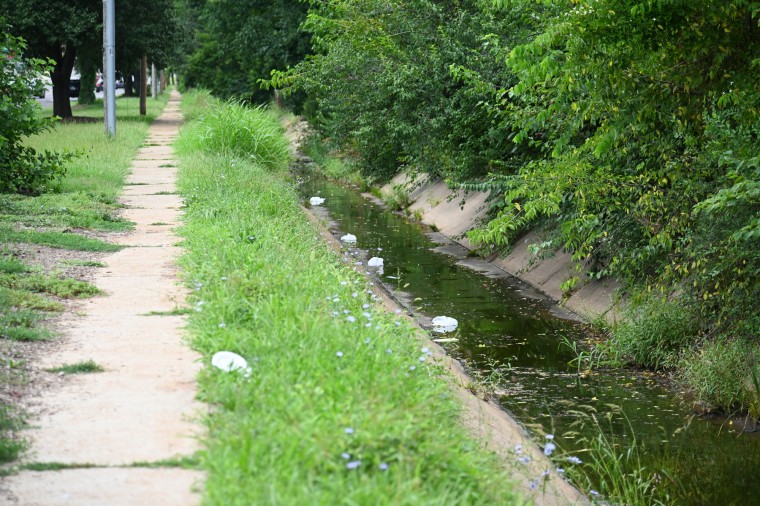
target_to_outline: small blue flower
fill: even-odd
[[[548,470],[544,470],[541,475],[542,477],[546,477],[550,475],[550,471]]]
[[[358,297],[358,293],[357,292],[353,292],[352,295],[353,299],[354,298]]]
[[[570,456],[566,458],[566,460],[574,464],[578,464],[582,463],[581,459],[576,456]]]
[[[354,429],[350,427],[346,427],[344,430],[345,433],[348,434],[354,434]]]
[[[523,446],[520,444],[516,444],[514,450],[516,454],[520,454],[522,452]]]
[[[387,355],[388,354],[392,354],[393,352],[390,348],[386,350]]]
[[[346,321],[350,322],[351,323],[355,322],[355,317],[351,315],[350,315],[346,317]]]
[[[389,467],[390,466],[386,463],[380,463],[379,465],[379,469],[382,471],[386,471]]]
[[[343,452],[341,455],[342,458],[346,460],[350,459],[350,457],[351,457],[349,453]]]
[[[363,310],[364,309],[368,309],[370,306],[370,305],[366,303],[362,305]]]
[[[558,474],[562,474],[565,473],[565,469],[560,467],[559,467],[555,469]]]
[[[420,362],[425,362],[427,357],[423,355],[424,356],[420,356],[419,359]]]
[[[531,461],[530,457],[526,456],[521,457],[517,458],[517,461],[523,463],[523,464],[527,464]]]
[[[532,490],[536,490],[538,488],[538,484],[536,480],[532,480],[529,484],[529,488]]]
[[[340,357],[344,357],[342,356],[344,355],[342,351],[338,351],[337,353],[336,351],[336,356],[340,358]]]
[[[417,367],[413,365],[409,367],[410,372],[411,371],[414,371],[416,368]]]
[[[549,457],[556,448],[556,446],[553,442],[548,442],[545,446],[544,449],[544,454]]]
[[[599,492],[595,490],[591,490],[589,491],[590,495],[594,496],[598,496],[599,494]]]
[[[554,435],[552,434],[548,434],[544,437],[549,440],[553,440],[554,439]]]
[[[346,466],[347,469],[351,470],[356,469],[361,465],[361,461],[357,460],[356,461],[352,461],[347,463]]]
[[[364,342],[366,343],[364,344],[369,344],[371,340],[369,339],[371,338],[366,338]]]

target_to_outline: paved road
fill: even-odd
[[[45,98],[36,98],[36,101],[44,108],[53,108],[53,99],[52,86],[46,87]],[[118,97],[124,94],[124,88],[116,88],[116,96]],[[96,98],[100,99],[104,99],[104,92],[96,92],[95,94]],[[78,99],[75,97],[71,97],[72,104],[77,103]]]

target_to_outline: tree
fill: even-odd
[[[55,64],[50,73],[53,89],[53,115],[66,119],[72,116],[69,94],[70,77],[77,55],[77,48],[91,39],[91,34],[100,30],[102,14],[102,2],[98,0],[0,0],[0,11],[5,12],[11,24],[13,32],[23,37],[27,42],[27,55],[52,60]]]
[[[71,156],[47,152],[39,153],[24,144],[24,138],[49,128],[52,124],[51,118],[42,118],[37,114],[39,107],[32,97],[43,88],[41,77],[50,66],[45,62],[37,59],[24,59],[20,56],[26,48],[23,39],[15,37],[4,31],[0,31],[0,192],[13,192],[32,194],[43,191],[47,183],[62,175],[64,171],[64,164]]]
[[[90,70],[96,55],[100,54],[102,27],[102,0],[0,0],[0,12],[5,12],[12,23],[13,32],[27,39],[27,55],[51,60],[55,63],[51,73],[54,102],[53,115],[66,119],[72,116],[69,94],[70,77],[78,55],[83,53],[85,70]],[[172,0],[123,0],[117,3],[117,67],[123,70],[133,65],[145,53],[160,66],[168,64],[175,56],[175,48],[181,36]],[[82,86],[94,86],[94,79],[89,79],[87,83],[83,74]]]
[[[275,0],[271,1],[253,0],[242,1],[232,0],[184,0],[183,7],[185,23],[195,30],[195,46],[182,69],[183,80],[187,86],[200,86],[210,89],[215,95],[223,97],[239,97],[262,103],[271,99],[271,92],[261,90],[259,81],[270,77],[272,70],[286,68],[299,62],[310,51],[309,36],[299,27],[306,18],[307,4],[294,0]]]

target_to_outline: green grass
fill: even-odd
[[[459,420],[460,406],[451,393],[445,371],[425,356],[411,326],[398,322],[370,297],[365,277],[344,266],[303,215],[287,172],[255,164],[256,156],[201,153],[197,127],[185,127],[179,185],[188,205],[183,235],[187,252],[181,260],[195,310],[188,321],[193,346],[204,355],[207,366],[200,375],[200,398],[214,407],[204,419],[209,431],[201,461],[206,473],[204,504],[523,504],[511,490],[509,475],[496,457],[482,449],[483,443],[470,438]],[[212,353],[223,350],[235,351],[247,359],[252,369],[251,377],[218,371],[208,365]],[[256,241],[239,240],[254,230]]]
[[[93,285],[87,282],[68,278],[61,278],[52,276],[37,274],[27,274],[23,275],[13,274],[0,274],[0,286],[15,290],[42,293],[45,293],[62,298],[84,298],[96,295],[101,293],[99,289]]]
[[[193,312],[190,308],[182,308],[178,307],[174,309],[169,311],[152,311],[146,314],[149,316],[178,316],[190,314]]]
[[[22,418],[14,408],[0,403],[0,464],[11,462],[17,459],[19,454],[28,446],[25,441],[14,436],[15,433],[23,427],[24,423]]]
[[[60,263],[61,265],[68,266],[90,267],[94,267],[101,268],[106,267],[106,264],[97,261],[85,260],[80,260],[74,259],[72,260],[66,260]]]
[[[321,173],[332,179],[355,185],[364,190],[370,189],[368,183],[362,176],[356,165],[346,158],[339,157],[335,151],[330,149],[317,135],[312,135],[307,138],[302,148],[305,154],[312,159]]]
[[[64,305],[58,301],[52,300],[37,293],[30,292],[26,290],[18,290],[0,286],[0,307],[12,307],[39,311],[52,312],[60,312],[64,310]]]
[[[41,313],[27,309],[12,307],[0,307],[0,338],[7,339],[14,341],[39,341],[51,339],[52,335],[51,332],[44,328],[39,327],[39,322],[45,317]]]
[[[90,359],[90,360],[70,364],[66,364],[54,368],[46,369],[46,371],[53,373],[76,374],[82,374],[102,372],[104,371],[103,367]]]
[[[73,463],[51,462],[29,462],[21,465],[18,469],[32,471],[59,471],[69,469],[83,469],[103,467],[96,464],[86,463]]]
[[[69,250],[97,252],[112,252],[122,250],[123,246],[118,245],[105,242],[101,240],[89,238],[75,233],[68,233],[48,231],[22,230],[16,230],[7,225],[0,225],[0,242],[5,244],[16,243],[26,243],[37,244],[50,247]]]

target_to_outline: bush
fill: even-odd
[[[20,57],[26,47],[24,41],[5,32],[0,32],[0,166],[0,193],[38,194],[46,190],[49,183],[62,176],[65,171],[65,164],[74,155],[55,153],[46,151],[41,153],[23,144],[25,138],[50,128],[53,124],[51,119],[41,117],[36,113],[39,107],[33,99],[33,95],[38,94],[42,87],[41,75],[49,68],[49,63],[36,59],[25,59]]]

